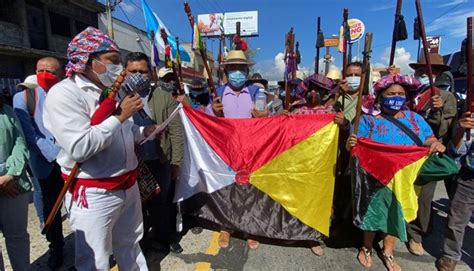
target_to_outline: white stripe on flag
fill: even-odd
[[[211,193],[228,186],[234,183],[236,173],[223,161],[207,143],[186,115],[185,110],[179,112],[183,125],[185,134],[184,147],[184,159],[182,165],[180,177],[176,184],[175,202],[182,201],[200,192]]]

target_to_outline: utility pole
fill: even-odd
[[[106,0],[106,4],[105,5],[106,9],[107,23],[108,36],[112,39],[114,39],[114,35],[112,17],[112,13],[117,5],[121,3],[123,1],[121,0]]]

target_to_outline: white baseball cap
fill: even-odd
[[[162,78],[169,74],[173,73],[173,72],[172,68],[168,68],[162,67],[164,68],[159,69],[158,73],[158,77],[161,78]]]
[[[17,84],[17,86],[15,87],[19,88],[23,87],[29,89],[33,89],[37,87],[38,87],[37,78],[36,74],[34,75],[30,75],[25,78],[24,82]]]

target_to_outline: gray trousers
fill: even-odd
[[[30,197],[30,193],[23,193],[13,198],[2,196],[0,196],[0,231],[2,231],[5,238],[6,248],[9,258],[13,270],[29,270],[30,266],[30,256],[29,235],[27,231],[28,219],[28,206]],[[4,270],[3,259],[0,259],[0,270]]]
[[[454,260],[459,261],[462,255],[461,250],[466,226],[469,222],[474,209],[474,173],[470,172],[466,172],[466,170],[462,170],[455,184],[453,199],[450,204],[450,208],[448,218],[448,223],[444,238],[443,251],[443,255]]]
[[[430,182],[421,187],[418,197],[418,207],[417,218],[413,221],[407,225],[407,230],[408,238],[420,243],[422,242],[422,237],[430,232],[431,224],[431,212],[432,202],[437,183],[438,182]]]

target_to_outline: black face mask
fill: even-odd
[[[161,81],[159,81],[159,85],[162,90],[163,88],[163,90],[171,93],[176,92],[177,89],[174,81],[167,82]]]
[[[198,103],[202,105],[207,106],[209,102],[209,93],[201,93],[203,94],[196,95],[190,94],[190,97]]]

